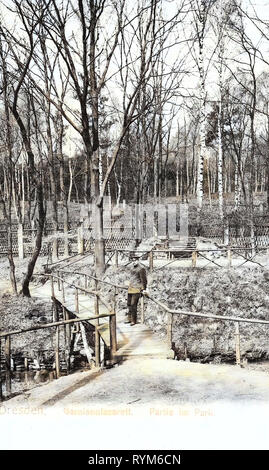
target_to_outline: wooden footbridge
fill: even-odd
[[[73,273],[62,271],[58,274],[50,274],[51,295],[54,302],[63,313],[64,319],[75,318],[81,320],[82,331],[84,326],[90,325],[90,329],[94,330],[95,342],[94,355],[87,354],[89,362],[93,355],[96,367],[105,362],[104,350],[101,358],[102,349],[109,351],[109,358],[106,362],[114,363],[124,359],[141,356],[156,358],[170,358],[174,356],[170,343],[157,337],[144,322],[144,297],[141,298],[141,315],[140,322],[133,327],[125,323],[127,317],[124,311],[117,312],[117,298],[119,289],[126,291],[126,302],[127,300],[127,287],[114,285],[116,284],[106,283],[113,288],[113,297],[111,303],[108,303],[100,293],[100,285],[101,281],[89,275],[82,273]],[[79,276],[79,280],[78,284],[70,283],[66,278],[69,274]],[[39,297],[47,294],[43,292],[43,288],[39,288],[34,290],[34,295]],[[86,351],[90,351],[87,345],[85,337],[82,333],[84,337],[84,346]],[[94,284],[94,291],[89,286],[89,284]],[[103,343],[103,348],[99,345],[101,340]],[[91,315],[95,318],[89,319]]]
[[[84,273],[59,272],[51,274],[36,275],[42,278],[47,277],[46,282],[31,287],[31,295],[36,298],[44,299],[44,301],[52,300],[53,306],[53,322],[24,329],[0,333],[0,352],[1,350],[1,339],[4,340],[4,346],[6,381],[6,393],[11,394],[11,354],[12,350],[11,337],[15,335],[47,328],[55,330],[55,375],[57,379],[61,376],[60,363],[61,365],[60,355],[64,354],[67,373],[71,370],[71,359],[75,345],[81,338],[89,366],[99,368],[105,366],[110,366],[127,359],[142,357],[163,359],[175,358],[170,343],[157,337],[148,326],[144,325],[144,296],[141,300],[141,318],[139,323],[132,327],[125,323],[127,317],[124,312],[116,312],[117,297],[119,288],[125,290],[127,298],[127,288],[109,283],[114,289],[114,293],[112,303],[108,303],[100,293],[100,281]],[[79,280],[77,284],[68,280],[69,276],[75,274],[79,276]],[[60,331],[64,334],[64,344],[61,344]],[[0,380],[0,399],[2,396],[2,389]],[[94,290],[88,285],[94,284]]]
[[[55,333],[55,374],[57,379],[61,375],[60,364],[60,354],[64,354],[67,366],[67,374],[70,370],[72,353],[79,336],[82,341],[89,367],[111,366],[118,362],[135,358],[169,359],[175,357],[172,348],[173,322],[174,315],[183,315],[232,322],[235,326],[235,350],[236,364],[241,366],[239,323],[243,322],[269,325],[269,321],[261,319],[244,318],[170,309],[147,293],[141,297],[141,310],[140,321],[135,327],[125,323],[125,311],[117,311],[117,296],[120,290],[127,291],[127,287],[118,285],[95,278],[89,274],[62,270],[54,273],[36,275],[42,277],[44,282],[32,287],[31,296],[46,300],[51,299],[53,304],[53,322],[28,328],[0,333],[0,352],[1,350],[1,341],[4,341],[5,370],[6,380],[6,396],[11,393],[11,357],[12,347],[11,340],[12,336],[42,329],[52,329]],[[152,302],[167,314],[167,339],[161,339],[144,323],[145,317],[145,298]],[[113,291],[113,295],[109,302],[100,289],[101,284],[107,284]],[[2,398],[2,384],[0,379],[0,398]],[[62,337],[64,337],[64,345],[60,344]],[[70,277],[78,279],[74,283]]]

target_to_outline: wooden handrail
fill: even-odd
[[[20,330],[15,330],[7,332],[1,332],[0,334],[0,338],[24,333],[27,332],[54,327],[75,323],[92,320],[99,319],[97,318],[110,317],[115,316],[115,312],[109,312],[107,313],[88,317],[78,318],[68,320],[64,320],[56,322],[53,322],[38,326]]]
[[[100,293],[99,292],[94,290],[90,290],[81,286],[75,284],[67,281],[61,277],[53,273],[46,274],[36,273],[37,274],[33,274],[33,276],[40,276],[44,277],[45,276],[56,279],[65,283],[69,286],[82,291],[91,295],[98,295],[99,297]],[[58,270],[63,273],[85,275],[84,273],[74,273],[66,271]]]
[[[141,294],[148,298],[152,301],[157,304],[163,309],[172,314],[181,314],[183,315],[199,317],[211,319],[215,319],[227,321],[239,322],[243,322],[259,324],[269,324],[269,320],[253,319],[242,317],[235,317],[219,315],[211,314],[205,314],[197,312],[191,312],[183,310],[173,310],[168,308],[168,307],[157,300],[152,298],[148,293],[144,292]]]
[[[192,312],[181,310],[180,311],[176,310],[169,309],[168,307],[157,300],[152,298],[147,292],[142,291],[142,295],[148,298],[152,301],[160,306],[169,313],[174,314],[179,314],[191,316],[210,318],[214,318],[220,320],[245,322],[250,323],[269,324],[269,321],[267,320],[252,319],[239,317],[235,317],[219,315],[211,314],[205,314],[197,312]],[[105,283],[123,290],[128,290],[128,287],[124,286],[117,285],[97,278],[87,274],[87,276],[92,278],[96,280],[101,283]],[[74,273],[70,272],[65,273],[71,274],[82,275],[86,275],[85,273],[81,273],[77,272]]]
[[[104,281],[89,274],[77,272],[63,271],[61,270],[62,273],[71,275],[73,274],[77,275],[86,276],[97,281],[102,283],[105,284],[109,285],[113,287],[116,287],[123,290],[128,290],[128,287],[126,286],[122,286],[112,283],[108,281]],[[55,277],[54,274],[53,276]],[[91,291],[94,292],[96,291]]]

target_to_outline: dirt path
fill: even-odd
[[[263,372],[249,371],[234,366],[220,365],[211,365],[161,359],[134,358],[127,360],[120,365],[108,370],[95,370],[75,373],[39,387],[9,400],[7,406],[62,407],[80,408],[84,406],[124,406],[131,405],[137,407],[152,407],[193,405],[198,404],[202,406],[214,403],[263,404],[269,404],[269,375]]]

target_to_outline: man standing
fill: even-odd
[[[129,281],[128,294],[128,298],[127,302],[128,308],[128,319],[125,323],[131,323],[131,326],[135,325],[137,321],[137,307],[139,299],[141,296],[141,292],[146,289],[147,285],[147,281],[146,270],[142,265],[136,262],[131,265],[130,279]]]

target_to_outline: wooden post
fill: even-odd
[[[188,343],[184,342],[184,359],[186,360],[188,356],[187,355],[187,344]]]
[[[59,293],[61,290],[60,274],[60,273],[61,272],[57,271],[57,285]]]
[[[118,263],[118,251],[116,248],[115,253],[115,264],[117,268],[119,264]]]
[[[65,326],[65,355],[66,353],[65,359],[66,357],[67,375],[70,371],[71,359],[71,326],[72,325],[68,324],[66,325]],[[68,310],[63,307],[63,310],[64,318],[67,320],[71,319],[70,318]]]
[[[144,301],[145,299],[143,294],[142,293],[141,300],[141,323],[144,324],[145,317],[144,314],[144,307],[145,309]]]
[[[99,319],[97,317],[95,327],[95,363],[96,367],[100,367],[101,360],[100,355],[100,336],[98,328],[99,323]],[[99,299],[97,294],[95,297],[95,303],[94,308],[96,317],[97,316],[99,316]],[[95,280],[95,289],[97,292],[98,288],[98,282],[99,281]]]
[[[55,366],[56,378],[57,380],[60,376],[60,365],[59,346],[59,326],[56,326],[55,337]],[[58,313],[55,303],[54,306],[54,313],[53,318],[54,316],[54,320],[56,323],[59,319]]]
[[[153,251],[150,251],[149,256],[149,267],[151,274],[153,271],[154,264]]]
[[[96,367],[100,367],[100,336],[97,325],[95,327],[95,365]]]
[[[197,251],[193,251],[195,252],[192,252],[192,267],[195,268],[197,264]]]
[[[227,249],[227,254],[228,268],[232,267],[232,252],[230,248]]]
[[[18,227],[18,251],[19,259],[23,259],[24,257],[24,252],[23,235],[23,224],[19,224]]]
[[[66,340],[68,347],[70,347],[71,335],[71,326],[72,325],[68,324],[64,326],[66,326]],[[64,316],[66,320],[69,320],[70,318],[68,310],[67,310],[63,307]]]
[[[241,365],[241,361],[240,344],[240,338],[239,321],[235,322],[235,331],[236,349],[236,365],[240,366]]]
[[[52,297],[55,297],[54,282],[54,278],[52,274],[51,277],[51,293]]]
[[[1,402],[3,398],[2,385],[2,371],[1,356],[2,358],[1,353],[1,337],[0,339],[0,402]]]
[[[109,316],[109,321],[110,339],[110,352],[111,358],[112,360],[115,353],[116,353],[117,347],[116,328],[116,314],[112,315],[114,316]]]
[[[84,288],[87,289],[88,285],[87,280],[87,276],[85,273],[84,278]],[[85,295],[88,295],[86,294],[88,293],[84,292]]]
[[[76,287],[75,292],[75,309],[76,313],[79,313],[79,297],[78,290]]]
[[[24,359],[24,367],[25,371],[28,371],[28,367],[29,369],[28,364],[28,359],[26,356]]]
[[[165,241],[164,247],[166,251],[167,249],[166,254],[166,258],[169,259],[170,259],[169,244],[169,242],[167,238]]]
[[[56,327],[55,338],[55,364],[56,374],[56,378],[57,380],[60,376],[60,365],[59,348],[59,326]]]
[[[172,333],[173,315],[171,313],[167,312],[167,342],[170,349],[172,348]]]
[[[61,280],[61,284],[62,296],[62,302],[64,305],[65,301],[65,293],[64,286],[64,282],[65,281]]]
[[[117,287],[114,287],[113,303],[113,311],[116,312],[117,297],[118,291],[117,292]]]
[[[64,325],[63,329],[64,331],[64,339],[65,349],[67,346],[67,330],[66,326],[68,325]],[[64,306],[62,309],[63,317],[64,322],[66,319],[66,310]]]
[[[6,390],[8,394],[11,393],[11,340],[10,336],[6,336],[5,339],[5,358],[6,378]]]

